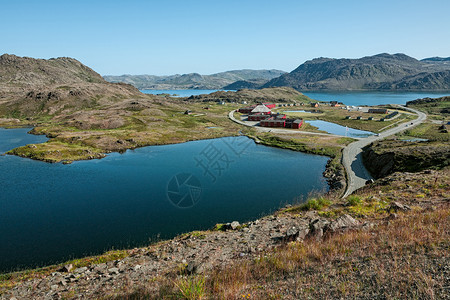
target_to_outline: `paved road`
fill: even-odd
[[[426,114],[422,112],[409,108],[398,105],[397,106],[417,114],[418,118],[414,120],[403,123],[393,128],[387,130],[381,133],[377,136],[371,136],[359,140],[350,144],[345,148],[344,148],[342,161],[347,174],[347,188],[343,197],[345,198],[351,194],[356,190],[364,186],[366,181],[372,178],[362,163],[362,148],[375,141],[380,140],[422,123],[426,118]]]

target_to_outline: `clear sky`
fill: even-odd
[[[0,0],[0,54],[7,53],[38,58],[47,58],[65,56],[76,58],[103,75],[138,74],[164,75],[195,72],[207,74],[236,69],[278,69],[290,71],[307,60],[319,57],[354,58],[381,53],[404,53],[419,59],[434,56],[450,57],[450,0],[355,0],[277,0],[159,0],[110,0],[104,1],[88,0],[33,0]]]

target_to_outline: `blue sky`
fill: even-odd
[[[404,53],[419,59],[432,56],[450,56],[450,0],[432,0],[426,1],[406,0],[348,1],[324,0],[320,1],[286,0],[271,1],[259,0],[183,0],[147,1],[127,0],[90,1],[80,0],[38,1],[4,0],[0,6],[0,53],[7,53],[38,58],[47,58],[65,56],[76,58],[103,75],[138,74],[149,74],[164,75],[195,72],[206,74],[235,69],[279,69],[290,71],[307,60],[319,57],[354,58],[386,52],[391,53]]]

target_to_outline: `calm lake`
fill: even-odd
[[[406,104],[407,101],[428,97],[432,98],[450,95],[450,92],[375,92],[303,92],[304,94],[313,99],[321,101],[338,101],[351,106],[368,105],[391,104]],[[164,93],[171,94],[175,94],[181,97],[187,97],[192,95],[207,94],[217,91],[218,90],[141,90],[141,92],[151,94],[159,94]]]
[[[435,98],[443,96],[450,95],[450,92],[401,92],[304,92],[304,94],[313,99],[323,101],[337,101],[342,102],[346,105],[353,106],[368,105],[366,106],[385,104],[404,104],[408,101],[414,100],[427,97]]]
[[[246,137],[232,137],[172,145],[146,147],[120,154],[114,153],[101,160],[81,161],[69,165],[51,164],[13,156],[0,156],[0,181],[2,186],[0,196],[0,271],[9,271],[25,267],[46,265],[67,260],[71,258],[101,253],[112,248],[126,248],[145,245],[160,238],[167,239],[184,232],[211,228],[218,222],[249,221],[269,213],[287,204],[301,202],[311,191],[324,191],[328,187],[322,175],[328,158],[258,145]],[[0,129],[0,153],[21,145],[45,141],[45,137],[25,134],[29,129]]]
[[[306,120],[305,122],[311,125],[316,127],[320,130],[325,131],[328,133],[338,135],[355,138],[363,138],[375,134],[371,132],[355,129],[343,126],[333,123],[320,120]]]

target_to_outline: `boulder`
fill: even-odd
[[[68,264],[64,266],[60,269],[58,270],[61,272],[69,272],[73,269],[73,265],[72,264]]]
[[[197,263],[193,261],[189,261],[185,268],[185,273],[189,275],[191,275],[195,273],[196,273],[196,272],[198,268],[198,267]]]
[[[412,209],[408,206],[398,202],[395,201],[391,203],[389,207],[389,210],[398,211],[407,211]]]
[[[239,228],[240,227],[240,223],[237,221],[233,221],[230,225],[232,230],[235,230]]]
[[[286,242],[293,241],[297,239],[299,233],[299,229],[294,226],[292,227],[291,227],[287,230],[285,236],[281,239]]]
[[[358,227],[360,225],[359,221],[355,220],[354,218],[347,214],[341,216],[334,221],[327,225],[324,229],[327,232],[335,232],[339,230],[344,230]]]
[[[317,239],[321,239],[323,236],[324,232],[324,228],[330,224],[330,222],[324,219],[316,219],[312,221],[311,221],[309,225],[309,228],[308,237],[314,237]]]

